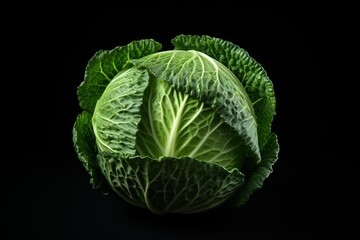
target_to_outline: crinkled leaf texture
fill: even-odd
[[[142,57],[157,51],[161,49],[161,44],[151,39],[145,39],[143,40],[134,41],[125,46],[119,46],[110,51],[106,50],[99,50],[89,61],[85,70],[85,79],[79,86],[77,91],[80,107],[93,112],[97,101],[103,93],[108,84],[110,83],[117,74],[123,70],[128,68],[128,64],[131,59],[141,58]]]
[[[278,159],[279,147],[277,135],[273,133],[271,133],[261,152],[262,156],[262,160],[254,171],[250,173],[244,184],[230,200],[229,199],[228,205],[238,206],[239,207],[245,204],[253,193],[258,189],[262,187],[265,180],[271,174],[273,170],[273,166]]]
[[[136,67],[144,67],[158,79],[168,83],[172,86],[179,92],[186,94],[211,107],[213,111],[219,114],[225,123],[233,128],[243,140],[245,145],[249,148],[249,152],[252,156],[252,160],[259,163],[260,157],[257,134],[257,125],[251,103],[244,88],[232,72],[219,62],[198,51],[193,51],[173,50],[156,53],[131,61]]]
[[[257,189],[261,188],[264,181],[272,171],[273,164],[277,161],[279,149],[276,135],[270,131],[275,109],[275,97],[272,84],[264,69],[248,55],[246,51],[230,42],[207,36],[180,35],[172,40],[175,50],[158,52],[162,45],[151,39],[134,41],[125,46],[116,48],[110,51],[99,51],[89,62],[85,72],[85,78],[78,88],[79,103],[83,111],[76,120],[73,129],[73,138],[74,146],[79,158],[90,175],[93,186],[106,185],[123,199],[133,205],[146,208],[156,214],[175,213],[194,213],[204,211],[226,203],[235,206],[242,206]]]
[[[247,93],[250,98],[254,108],[256,119],[258,125],[257,130],[260,148],[262,148],[266,141],[271,131],[272,120],[275,114],[276,100],[272,82],[269,78],[264,68],[250,56],[247,51],[232,43],[221,39],[208,36],[179,35],[172,40],[173,45],[178,49],[185,50],[196,50],[204,53],[216,59],[223,64],[235,74],[245,88]]]
[[[129,60],[143,57],[161,49],[161,44],[151,39],[146,39],[142,40],[134,41],[125,46],[117,47],[110,51],[106,50],[99,50],[89,61],[85,71],[85,75],[84,79],[78,87],[77,92],[80,107],[84,110],[77,118],[73,127],[73,144],[80,160],[91,177],[90,181],[94,188],[97,188],[101,186],[103,177],[96,161],[96,155],[98,151],[92,124],[91,122],[95,106],[99,98],[102,96],[105,89],[115,76],[129,68]],[[107,189],[105,186],[103,189]]]
[[[97,150],[95,136],[92,128],[91,121],[92,114],[88,111],[84,110],[81,114],[78,115],[73,128],[73,140],[75,149],[78,155],[79,160],[82,162],[85,168],[91,176],[90,182],[94,188],[98,188],[102,183],[103,177],[100,170],[97,165],[95,158],[97,154]]]
[[[244,176],[239,170],[235,168],[229,171],[216,164],[206,162],[186,157],[180,158],[162,157],[158,159],[153,159],[149,157],[135,157],[121,158],[116,154],[104,153],[98,155],[100,168],[114,191],[125,200],[131,204],[140,207],[147,208],[154,213],[161,215],[167,213],[195,213],[210,209],[219,205],[228,199],[244,182]]]

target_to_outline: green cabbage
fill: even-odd
[[[94,188],[105,186],[129,204],[148,209],[155,214],[176,213],[195,213],[211,209],[226,203],[238,207],[243,205],[256,190],[262,187],[263,182],[272,171],[273,164],[277,161],[279,149],[277,137],[271,130],[276,104],[273,86],[264,69],[243,49],[228,41],[208,36],[199,36],[179,35],[172,40],[173,50],[161,51],[161,44],[151,39],[133,41],[125,46],[117,47],[110,51],[99,50],[89,61],[85,71],[85,78],[77,90],[79,102],[82,112],[78,115],[73,128],[73,143],[79,158],[90,175],[91,183]]]

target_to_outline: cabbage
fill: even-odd
[[[205,211],[226,204],[237,207],[242,206],[256,190],[262,187],[264,181],[272,171],[272,167],[278,158],[279,146],[276,134],[272,132],[271,128],[275,112],[276,101],[272,83],[265,71],[245,50],[228,41],[205,35],[201,36],[179,35],[172,40],[173,50],[161,51],[161,44],[152,39],[136,40],[125,46],[117,47],[110,51],[100,50],[89,61],[85,71],[85,78],[77,90],[79,104],[82,110],[75,121],[73,129],[73,143],[79,159],[90,175],[90,182],[94,188],[105,186],[123,200],[135,206],[148,209],[155,214],[176,213],[193,213]]]

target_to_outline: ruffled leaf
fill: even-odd
[[[161,44],[151,39],[146,39],[142,40],[134,41],[125,46],[121,46],[117,47],[112,50],[100,50],[90,59],[86,68],[84,81],[79,86],[77,91],[80,107],[89,111],[93,112],[96,102],[103,93],[107,86],[119,72],[129,68],[129,61],[132,59],[140,58],[161,49]]]

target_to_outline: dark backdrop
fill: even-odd
[[[4,182],[12,183],[7,191],[10,201],[6,206],[4,218],[12,235],[24,233],[37,239],[119,239],[130,236],[134,239],[153,237],[160,239],[222,239],[227,238],[252,239],[267,239],[271,236],[311,237],[310,230],[317,230],[314,212],[315,178],[313,163],[322,159],[317,150],[322,141],[322,128],[321,111],[315,53],[317,41],[310,29],[317,29],[308,19],[314,15],[309,11],[285,11],[273,9],[241,9],[233,5],[228,8],[165,10],[120,8],[114,11],[100,11],[79,15],[75,12],[46,13],[27,17],[16,27],[13,33],[23,37],[14,42],[18,53],[10,60],[14,67],[21,61],[23,68],[15,67],[12,74],[22,81],[23,97],[15,95],[26,111],[25,115],[12,108],[16,117],[12,122],[20,132],[26,128],[26,136],[14,134],[9,137],[11,153],[14,165],[5,165],[2,176]],[[152,38],[163,44],[163,49],[172,49],[170,40],[178,34],[209,35],[231,41],[248,51],[250,55],[264,67],[274,84],[277,103],[277,112],[272,129],[278,134],[280,146],[279,160],[274,167],[274,171],[264,183],[263,188],[254,193],[246,205],[238,209],[218,208],[202,214],[156,216],[145,210],[132,207],[111,195],[104,196],[89,185],[89,176],[78,159],[72,144],[72,126],[80,109],[77,102],[76,89],[83,79],[87,61],[100,49],[109,50],[138,39]],[[15,80],[11,85],[15,89],[17,85]]]

